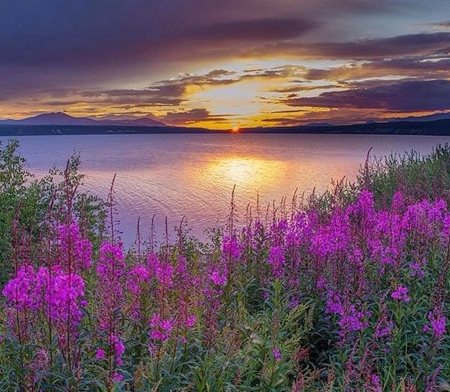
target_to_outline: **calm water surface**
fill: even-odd
[[[373,147],[372,154],[377,156],[414,150],[427,154],[439,143],[450,142],[450,137],[354,135],[283,135],[204,134],[198,135],[106,135],[84,136],[31,136],[21,138],[20,152],[27,160],[31,171],[39,176],[46,174],[51,166],[64,168],[67,158],[74,152],[80,152],[82,162],[81,171],[86,175],[85,188],[104,198],[107,196],[114,174],[117,174],[114,188],[123,239],[128,245],[134,240],[137,220],[141,217],[141,232],[148,233],[152,216],[156,213],[155,222],[161,234],[166,216],[170,228],[179,224],[185,215],[192,234],[203,238],[203,231],[209,227],[225,224],[229,213],[232,190],[235,184],[235,198],[238,214],[242,222],[248,203],[255,207],[258,198],[262,210],[269,203],[279,203],[283,197],[291,199],[295,192],[310,194],[314,188],[320,192],[330,186],[330,182],[345,177],[354,181],[360,165],[364,162],[369,149]]]

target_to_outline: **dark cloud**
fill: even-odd
[[[212,56],[211,47],[215,47],[214,56],[219,52],[228,55],[239,46],[219,47],[225,41],[231,44],[241,41],[256,42],[295,38],[301,35],[318,25],[313,19],[303,16],[275,16],[273,3],[266,0],[267,7],[261,7],[262,1],[250,0],[243,4],[235,0],[218,1],[192,0],[188,2],[179,0],[156,1],[152,0],[120,0],[96,1],[86,0],[68,1],[46,0],[18,0],[2,3],[0,15],[0,47],[1,69],[7,66],[31,68],[43,72],[50,66],[52,74],[64,67],[64,74],[75,74],[81,78],[89,70],[102,69],[100,80],[137,69],[142,70],[150,62],[153,68],[165,68],[161,61],[197,60],[199,55]],[[280,7],[283,14],[283,8],[289,8],[287,3]]]
[[[450,81],[444,80],[432,80],[430,81],[410,81],[394,83],[370,88],[361,88],[342,91],[328,92],[322,94],[317,97],[292,99],[285,101],[289,106],[308,107],[343,108],[374,109],[379,109],[391,112],[403,112],[426,111],[446,110],[450,109]]]
[[[399,57],[406,55],[421,54],[419,55],[434,54],[448,51],[450,43],[450,33],[437,33],[433,34],[413,34],[387,38],[357,41],[348,43],[328,43],[312,45],[306,49],[310,56],[319,55],[323,57],[359,59],[363,60],[372,58]]]
[[[269,57],[283,54],[286,56],[293,56],[306,59],[335,59],[368,60],[387,58],[400,58],[406,56],[420,55],[425,56],[443,54],[448,54],[450,50],[450,33],[441,32],[443,33],[419,34],[414,34],[376,39],[369,39],[347,42],[330,42],[310,44],[305,45],[301,42],[281,42],[266,45],[254,48],[246,52],[242,52],[242,55],[250,57],[257,56]]]
[[[186,94],[188,86],[194,86],[198,88],[204,88],[208,86],[222,86],[232,84],[238,82],[240,78],[234,79],[229,77],[236,73],[224,70],[213,70],[204,75],[191,75],[187,74],[168,80],[164,80],[153,84],[147,88],[139,89],[89,90],[81,93],[81,96],[91,100],[95,100],[104,104],[127,104],[135,106],[139,105],[152,106],[178,106],[186,100]]]
[[[205,75],[208,78],[216,78],[220,77],[231,76],[235,74],[235,72],[222,69],[216,69],[218,70],[213,70],[209,72]]]
[[[254,20],[248,19],[217,24],[213,24],[190,30],[186,33],[186,37],[214,42],[265,41],[287,40],[298,37],[318,27],[318,23],[312,20],[297,18],[264,18]]]
[[[404,6],[409,6],[410,8],[416,8],[413,0],[392,0],[380,0],[376,1],[358,0],[342,0],[338,1],[328,0],[319,0],[311,3],[314,3],[310,5],[317,11],[334,15],[350,14],[363,15],[384,14],[401,13],[405,10]]]
[[[330,84],[326,85],[311,85],[303,84],[299,85],[297,82],[297,85],[293,85],[288,87],[280,87],[269,90],[272,92],[283,93],[299,93],[307,91],[321,90],[334,89],[340,86],[338,85],[334,85]],[[295,97],[295,94],[291,95]]]
[[[187,125],[199,122],[205,122],[218,123],[222,122],[229,121],[229,116],[225,115],[211,115],[207,109],[201,108],[195,108],[195,109],[184,111],[170,112],[160,119],[170,125]]]
[[[206,59],[230,58],[247,51],[255,44],[290,40],[318,30],[327,24],[318,15],[338,8],[350,13],[353,9],[366,12],[375,12],[370,2],[346,0],[337,4],[329,0],[313,2],[284,0],[248,0],[244,2],[237,0],[192,0],[188,2],[180,0],[126,0],[93,1],[89,0],[66,1],[50,0],[18,0],[3,2],[0,14],[0,72],[5,78],[2,82],[13,89],[29,92],[52,85],[56,87],[73,86],[84,88],[95,83],[99,85],[134,74],[145,73],[150,68],[155,72],[176,68],[175,62],[194,62]],[[385,11],[386,5],[397,1],[378,1],[376,9]]]
[[[387,60],[377,60],[369,62],[360,63],[351,63],[344,66],[328,69],[311,69],[305,73],[304,78],[308,80],[337,80],[342,81],[350,79],[378,78],[382,77],[391,76],[416,77],[425,79],[450,77],[450,59],[434,60],[425,60],[419,57],[407,58]]]
[[[182,98],[184,91],[184,87],[176,85],[167,85],[154,88],[140,89],[122,89],[110,90],[88,91],[82,92],[81,96],[91,101],[104,104],[115,105],[126,104],[135,106],[140,104],[147,106],[176,106],[180,104],[185,100]]]
[[[42,105],[45,106],[64,107],[66,107],[79,104],[83,104],[85,102],[83,101],[69,100],[67,101],[46,101],[42,102]]]
[[[152,47],[177,31],[176,24],[167,22],[180,22],[186,19],[176,11],[187,10],[181,3],[170,13],[163,2],[139,0],[123,1],[119,0],[97,1],[84,0],[70,1],[44,0],[40,1],[28,0],[9,1],[3,5],[0,20],[0,52],[5,63],[38,66],[44,64],[64,64],[71,67],[100,65],[112,60],[123,62],[129,62],[143,56],[147,58],[148,54],[144,49],[151,51]]]

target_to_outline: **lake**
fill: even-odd
[[[158,236],[162,236],[166,216],[173,239],[173,227],[178,226],[184,217],[193,235],[204,239],[205,228],[226,224],[229,213],[232,190],[235,185],[235,202],[239,220],[243,222],[248,204],[255,211],[258,199],[262,212],[270,202],[277,204],[286,196],[288,205],[295,192],[309,194],[315,189],[320,193],[328,188],[332,180],[339,180],[344,177],[354,180],[360,166],[364,163],[368,151],[372,146],[372,155],[380,156],[414,150],[427,154],[439,143],[450,142],[450,137],[417,136],[355,135],[231,134],[206,134],[170,135],[150,135],[32,136],[20,138],[20,153],[27,159],[30,171],[39,176],[45,175],[50,167],[64,168],[68,157],[76,151],[81,155],[81,172],[86,175],[84,187],[103,198],[107,197],[114,174],[117,174],[114,187],[122,237],[127,246],[133,242],[139,216],[141,233],[148,234],[154,214]]]

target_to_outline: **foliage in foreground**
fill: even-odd
[[[32,241],[15,242],[9,258],[1,261],[14,269],[2,291],[4,300],[0,328],[0,391],[386,391],[437,391],[450,376],[448,320],[449,315],[450,217],[444,190],[429,194],[394,191],[390,199],[380,197],[372,187],[388,187],[385,174],[397,169],[392,167],[366,172],[359,184],[330,196],[322,206],[318,198],[302,208],[266,221],[251,218],[240,232],[233,227],[233,204],[229,228],[208,244],[201,244],[179,231],[177,241],[128,252],[113,237],[101,243],[87,235],[86,224],[74,211],[74,197],[66,197],[62,213],[44,220],[46,230],[32,237]],[[450,160],[450,149],[444,148],[430,160]],[[14,216],[11,224],[22,232],[30,232]]]
[[[103,201],[98,198],[79,189],[82,184],[83,176],[78,173],[80,162],[79,156],[75,155],[68,160],[64,171],[51,169],[48,175],[38,180],[26,169],[26,162],[24,158],[18,155],[19,141],[11,140],[3,149],[0,141],[0,272],[0,288],[14,269],[13,254],[16,245],[27,243],[26,249],[35,259],[40,251],[38,239],[48,236],[49,222],[56,220],[61,220],[70,213],[83,227],[83,234],[89,237],[97,245],[101,238],[104,228],[105,211]]]

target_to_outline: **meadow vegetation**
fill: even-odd
[[[410,154],[366,160],[355,183],[341,182],[325,194],[293,199],[276,207],[238,213],[232,199],[228,226],[212,230],[209,241],[201,242],[191,237],[181,223],[172,241],[139,238],[131,249],[124,249],[115,230],[113,189],[105,202],[80,190],[79,158],[71,157],[64,172],[54,170],[44,179],[36,180],[26,171],[25,161],[17,153],[18,144],[14,141],[0,148],[0,391],[322,391],[444,391],[450,376],[448,320],[449,315],[450,251],[450,146],[439,146],[429,155]]]

